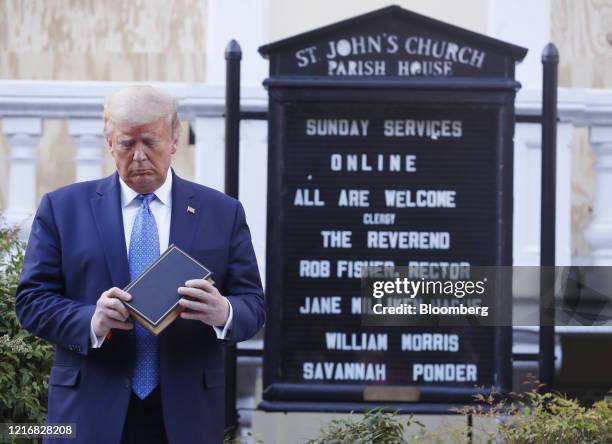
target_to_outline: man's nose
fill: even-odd
[[[134,153],[133,160],[138,161],[143,161],[147,159],[145,148],[145,145],[141,143],[137,143],[135,147]]]

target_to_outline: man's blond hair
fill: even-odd
[[[112,134],[113,124],[125,124],[135,126],[153,123],[164,117],[171,126],[173,138],[178,139],[180,130],[180,126],[177,114],[177,102],[175,97],[163,91],[148,85],[133,85],[121,89],[105,98],[104,105],[104,135],[108,138]]]

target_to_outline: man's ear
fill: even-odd
[[[172,148],[171,153],[174,154],[176,153],[181,133],[180,122],[177,121],[173,128],[172,135],[173,140],[172,141]]]
[[[105,135],[104,137],[106,144],[106,146],[110,154],[114,157],[114,150],[112,144],[112,137],[109,135]]]
[[[172,144],[171,154],[173,155],[176,153],[180,137],[180,131],[177,131],[175,130],[173,135]]]

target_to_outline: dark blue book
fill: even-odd
[[[179,287],[183,286],[188,279],[207,279],[211,280],[212,272],[203,265],[176,246],[171,244],[164,253],[127,286],[123,289],[133,297],[130,302],[124,302],[133,318],[155,335],[161,333],[185,309],[177,303],[182,297],[177,291]]]

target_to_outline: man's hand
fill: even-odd
[[[179,287],[178,292],[180,295],[189,297],[190,299],[183,298],[179,300],[179,304],[187,309],[181,313],[181,317],[185,319],[190,319],[199,320],[209,325],[217,327],[221,327],[227,322],[229,315],[229,301],[221,295],[215,286],[206,280],[202,279],[194,279],[186,282],[184,287]]]
[[[108,333],[110,329],[114,328],[124,330],[129,330],[133,328],[133,323],[128,321],[129,313],[127,309],[121,301],[128,301],[132,298],[128,293],[118,288],[114,287],[102,293],[96,304],[96,308],[92,320],[92,325],[94,332],[98,338],[105,337]]]

